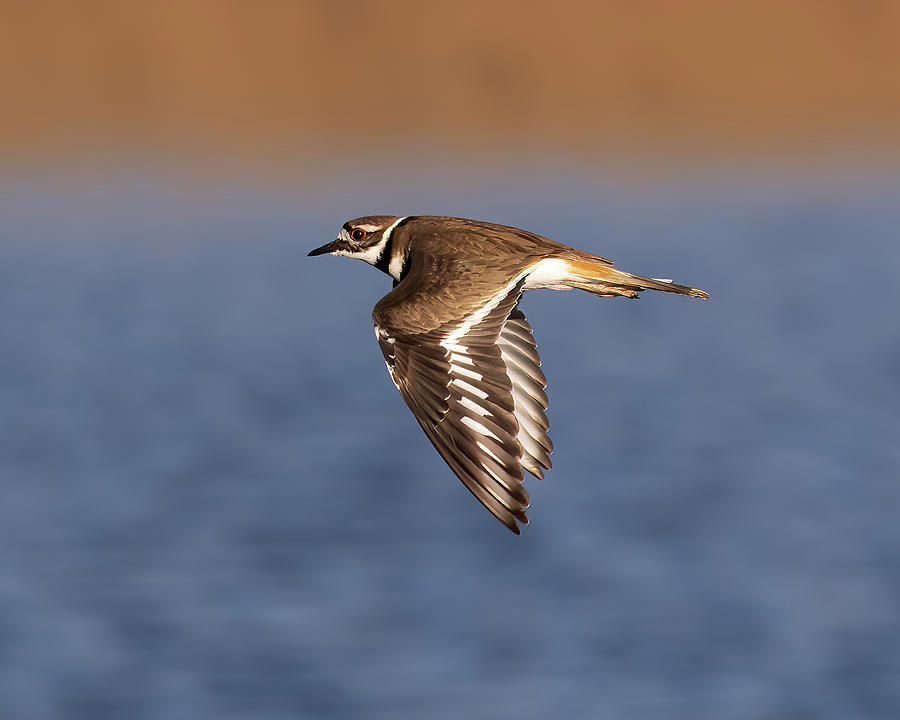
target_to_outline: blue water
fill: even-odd
[[[542,179],[488,173],[456,180],[220,185],[211,189],[155,170],[86,181],[10,175],[0,185],[0,713],[9,718],[711,718],[900,718],[900,177],[873,176],[851,183],[736,173],[642,184],[559,172]],[[554,469],[543,482],[529,480],[531,524],[515,538],[479,506],[432,450],[389,380],[371,330],[370,310],[390,281],[362,263],[304,254],[334,236],[344,219],[374,212],[459,214],[516,224],[613,258],[624,269],[696,285],[712,292],[709,302],[658,294],[634,301],[600,300],[584,293],[531,292],[524,300],[550,382]]]

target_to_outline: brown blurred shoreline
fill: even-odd
[[[149,2],[22,2],[0,1],[0,83],[5,103],[0,118],[0,152],[6,158],[76,152],[83,148],[129,147],[276,160],[281,153],[321,157],[365,151],[388,154],[393,146],[424,146],[475,153],[526,148],[578,157],[609,153],[727,155],[841,153],[860,148],[897,157],[900,146],[900,2],[857,0],[733,2],[460,2],[452,4],[373,1],[240,3],[191,0]]]

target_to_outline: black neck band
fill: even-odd
[[[386,243],[374,266],[383,272],[390,275],[390,265],[393,254],[393,241],[394,235],[399,228],[415,216],[408,216],[403,218],[391,229],[390,234]],[[409,269],[409,255],[407,252],[401,271],[399,279],[394,279],[394,287],[405,277]]]
[[[391,233],[380,254],[374,266],[378,269],[387,274],[389,274],[389,266],[392,253],[393,237],[393,233]]]

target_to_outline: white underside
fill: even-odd
[[[575,277],[569,270],[569,265],[566,260],[549,258],[540,261],[531,267],[524,284],[523,290],[540,289],[567,290],[573,289],[565,283]]]

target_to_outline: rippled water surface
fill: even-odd
[[[9,718],[813,718],[895,718],[900,716],[900,309],[900,180],[881,177],[849,188],[798,180],[721,178],[640,188],[587,179],[482,178],[470,184],[345,184],[329,192],[229,186],[210,193],[144,175],[82,185],[6,179],[0,188],[0,693]],[[371,328],[370,310],[390,281],[362,263],[304,255],[333,236],[348,217],[377,212],[460,214],[516,224],[613,258],[622,268],[704,287],[710,302],[648,293],[638,302],[597,299],[584,293],[531,292],[524,300],[550,382],[554,469],[542,483],[531,479],[531,525],[515,538],[476,503],[433,451],[387,377]]]

